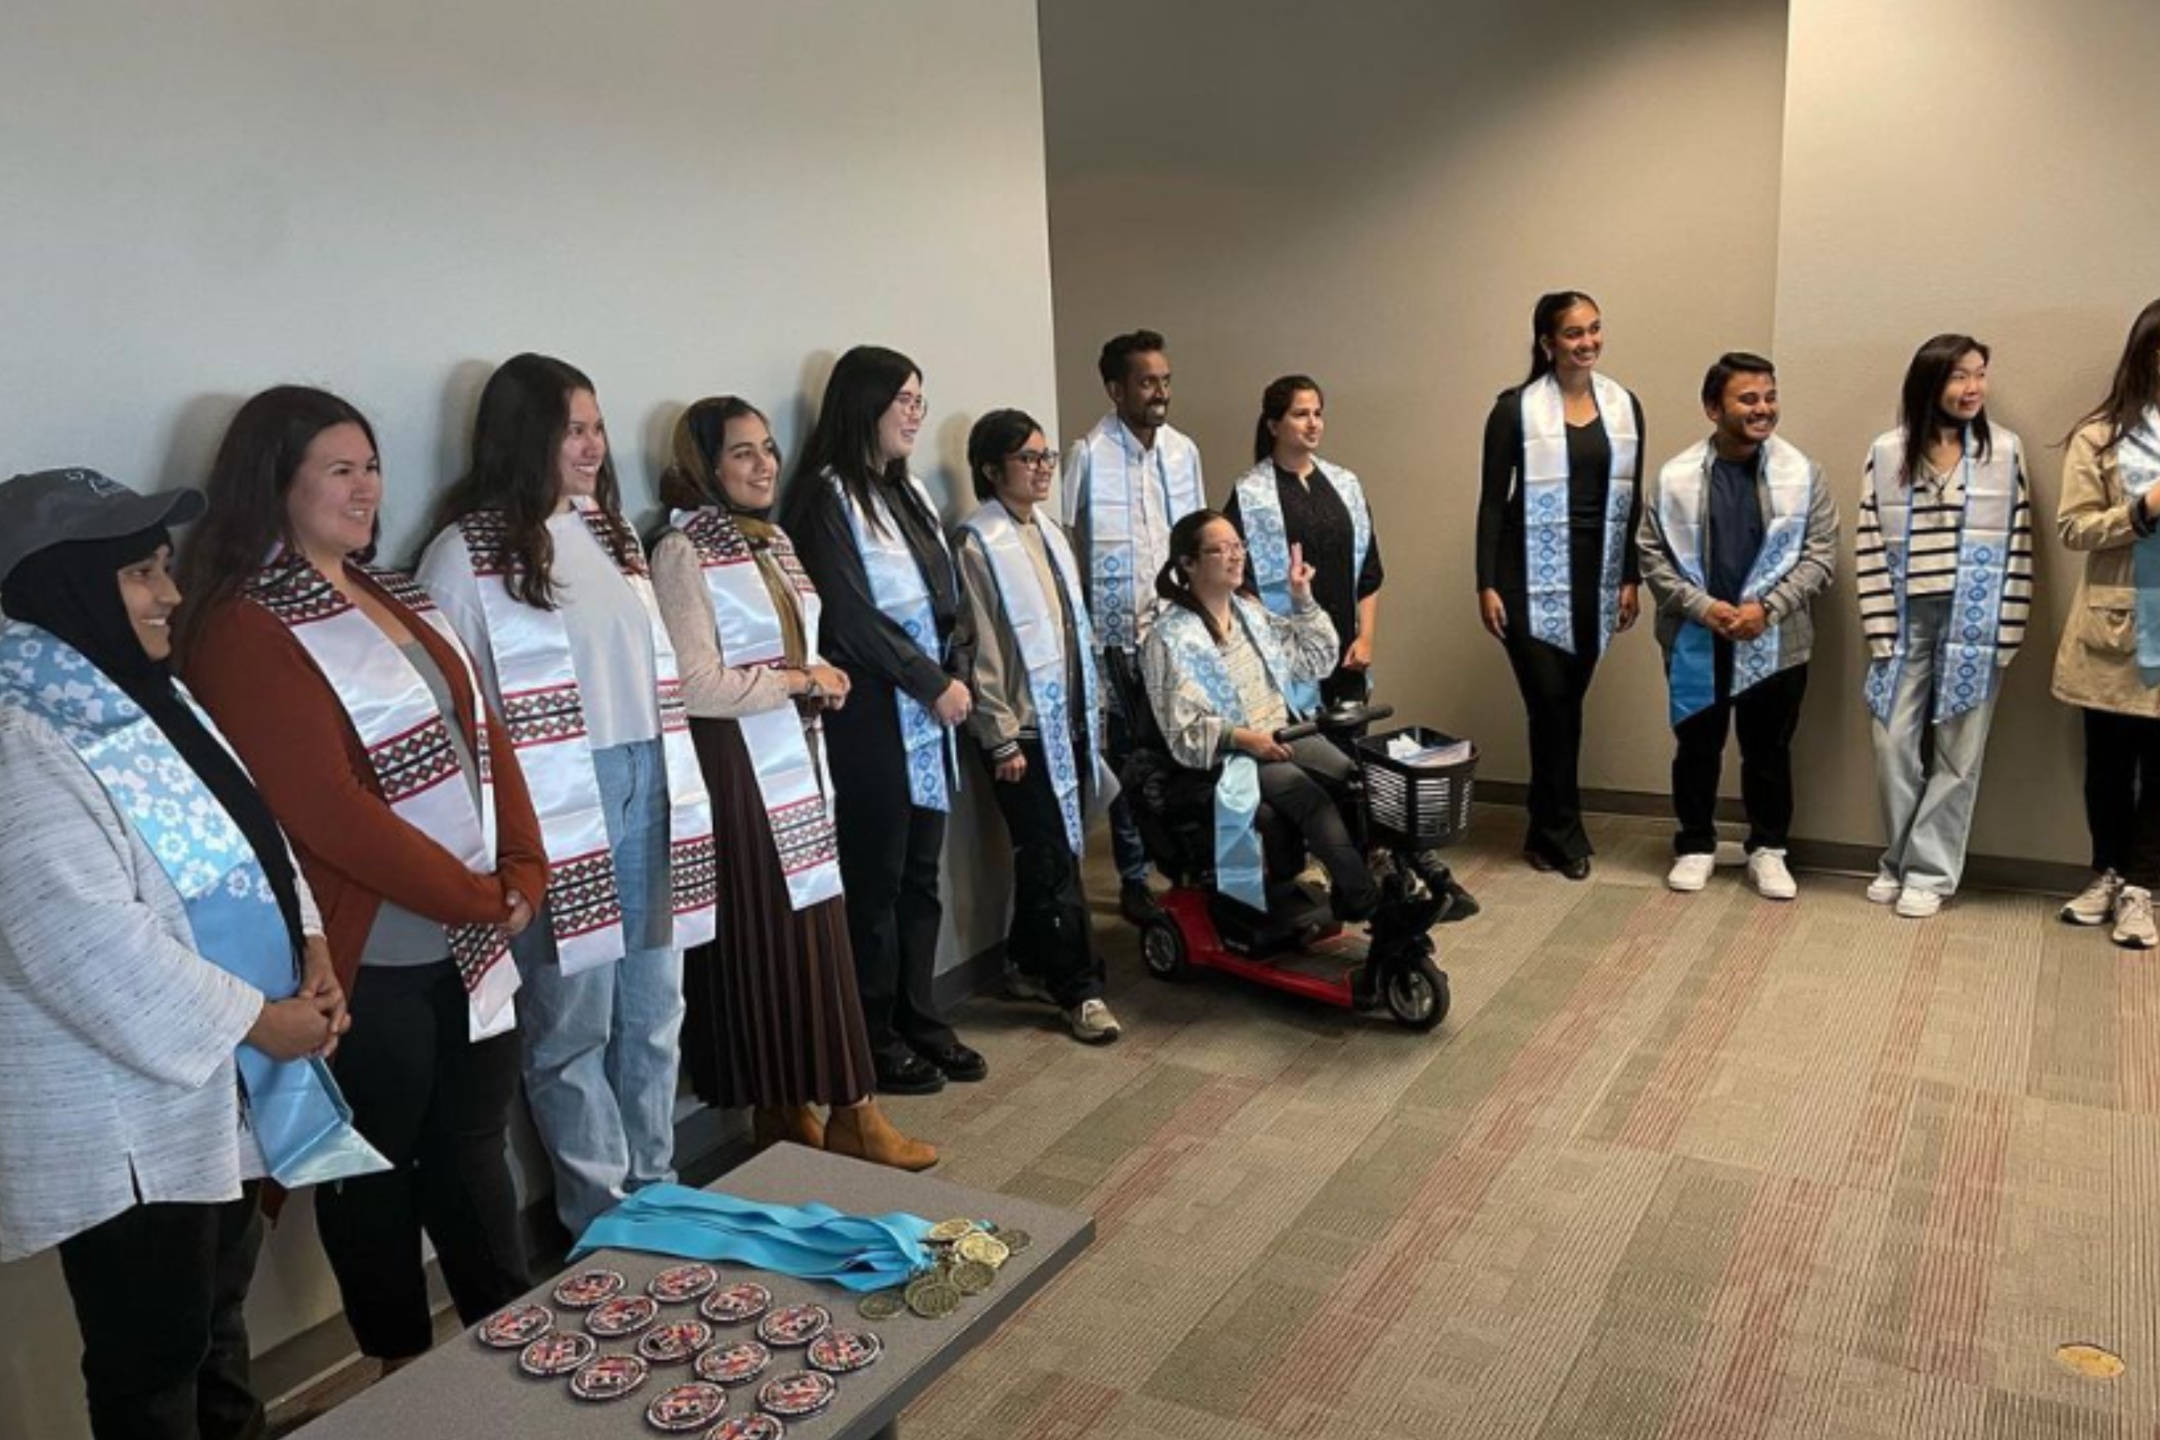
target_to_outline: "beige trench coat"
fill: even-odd
[[[2160,689],[2146,687],[2137,669],[2132,547],[2139,538],[2131,524],[2132,504],[2123,490],[2113,451],[2102,452],[2108,434],[2106,424],[2094,423],[2079,430],[2067,446],[2056,527],[2066,548],[2086,554],[2086,566],[2059,643],[2052,688],[2057,699],[2075,706],[2146,717],[2160,717]]]

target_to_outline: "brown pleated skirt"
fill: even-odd
[[[854,1103],[873,1093],[875,1076],[857,989],[843,898],[836,898],[797,912],[791,905],[742,731],[732,720],[691,719],[691,733],[711,797],[718,857],[718,927],[714,942],[688,951],[685,969],[686,1016],[681,1049],[696,1092],[708,1104],[729,1107]]]

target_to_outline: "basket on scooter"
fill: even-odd
[[[1437,849],[1455,841],[1468,830],[1478,752],[1472,743],[1467,757],[1440,765],[1400,759],[1389,754],[1389,742],[1405,736],[1426,753],[1464,743],[1456,737],[1415,724],[1377,735],[1362,736],[1355,741],[1356,757],[1361,769],[1370,840],[1417,850]]]

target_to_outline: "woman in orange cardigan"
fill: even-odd
[[[360,1132],[393,1162],[391,1171],[318,1190],[318,1225],[360,1348],[391,1368],[425,1351],[432,1337],[419,1238],[432,1238],[460,1317],[473,1324],[528,1285],[504,1136],[519,1069],[507,938],[528,924],[547,880],[537,820],[504,730],[479,702],[468,656],[423,594],[403,575],[369,566],[383,486],[371,427],[351,405],[321,391],[283,386],[255,396],[234,416],[206,486],[209,504],[182,561],[189,587],[178,636],[186,679],[240,755],[288,836],[322,910],[335,966],[351,1002],[353,1030],[333,1063]]]

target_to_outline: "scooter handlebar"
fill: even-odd
[[[1278,729],[1273,737],[1277,743],[1286,745],[1325,731],[1350,731],[1390,717],[1395,713],[1391,704],[1346,706],[1331,712],[1322,712],[1311,719]]]

